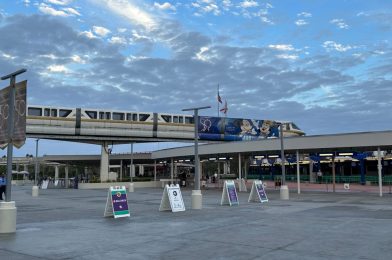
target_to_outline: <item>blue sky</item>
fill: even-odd
[[[160,1],[105,0],[1,0],[0,5],[0,74],[4,75],[22,67],[29,70],[18,79],[28,79],[28,104],[45,105],[181,113],[181,109],[198,105],[212,105],[213,110],[202,112],[206,115],[216,115],[216,87],[219,83],[222,98],[227,100],[229,108],[228,117],[236,117],[293,121],[309,135],[350,132],[390,130],[392,115],[388,112],[391,106],[392,56],[392,1],[328,0],[231,1],[227,0]],[[41,140],[40,153],[52,154],[99,153],[99,146]],[[18,155],[35,154],[34,141],[29,139],[25,146],[14,152]],[[169,144],[135,145],[136,151],[166,148]],[[114,152],[127,152],[130,145],[114,147]],[[1,157],[7,151],[0,151]],[[0,87],[8,85],[4,81]]]

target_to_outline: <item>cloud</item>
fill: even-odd
[[[63,8],[60,10],[58,10],[44,3],[40,3],[38,8],[40,12],[41,12],[48,15],[55,16],[65,17],[74,16],[80,16],[81,14],[76,10],[72,8]]]
[[[312,14],[307,12],[300,12],[302,13],[298,13],[297,16],[299,17],[308,18],[312,17]]]
[[[268,45],[269,48],[282,51],[290,51],[294,50],[293,46],[290,44],[279,44],[275,45]]]
[[[193,14],[196,16],[200,16],[203,14],[207,13],[211,13],[217,16],[221,14],[221,11],[218,5],[215,0],[197,0],[196,2],[192,2],[191,5],[192,7],[197,9],[197,12]]]
[[[110,38],[109,41],[110,43],[115,44],[121,44],[125,45],[127,42],[127,40],[125,38],[116,36],[114,36]]]
[[[46,68],[50,71],[48,72],[59,73],[65,73],[69,72],[69,69],[67,68],[63,65],[51,65]]]
[[[171,4],[167,2],[166,2],[162,4],[160,4],[156,2],[154,2],[154,7],[161,10],[171,10],[175,11],[176,9],[176,7]]]
[[[239,4],[240,6],[240,7],[244,8],[248,8],[257,7],[258,5],[259,4],[255,1],[251,0],[246,0],[244,1]]]
[[[60,5],[66,5],[70,4],[73,0],[46,0],[44,1],[51,4]]]
[[[302,19],[300,19],[296,21],[295,20],[295,24],[298,26],[303,26],[308,24],[308,22]]]
[[[331,22],[329,23],[336,25],[338,28],[343,29],[348,29],[349,27],[344,21],[343,19],[334,19],[329,21]]]
[[[104,2],[98,2],[109,8],[109,9],[117,14],[122,16],[136,25],[141,26],[148,30],[152,30],[152,29],[156,28],[157,24],[154,17],[140,8],[133,4],[129,2],[120,0],[107,0]]]
[[[93,26],[93,32],[97,35],[103,37],[104,37],[111,32],[110,30],[104,27],[98,26]]]
[[[337,43],[333,41],[326,41],[321,45],[328,51],[335,50],[339,52],[345,52],[354,48],[353,46],[348,45],[344,45]]]

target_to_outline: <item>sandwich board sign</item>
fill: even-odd
[[[171,210],[172,212],[176,212],[185,211],[185,208],[180,188],[178,184],[175,185],[171,184],[170,186],[166,184],[163,193],[160,206],[159,211],[164,211]]]
[[[260,201],[261,203],[266,202],[268,202],[268,199],[266,193],[264,189],[264,186],[262,182],[263,181],[257,180],[253,182],[253,183],[248,201],[249,202],[253,201],[254,202]]]
[[[239,203],[236,188],[234,180],[226,180],[224,183],[224,184],[221,201],[221,205],[225,205],[229,204],[230,206],[235,205],[239,205]]]
[[[130,217],[130,212],[128,207],[127,194],[125,186],[111,186],[108,191],[107,200],[105,208],[104,217],[107,217],[114,216],[114,218],[126,217]]]

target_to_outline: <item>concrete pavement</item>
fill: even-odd
[[[389,259],[392,255],[392,194],[386,194],[380,198],[378,194],[357,192],[324,193],[306,191],[299,195],[291,191],[289,201],[279,200],[279,190],[266,189],[270,201],[262,205],[258,203],[247,203],[249,192],[239,192],[240,206],[220,206],[221,190],[215,189],[203,190],[203,210],[191,210],[191,189],[181,189],[187,211],[175,213],[158,211],[162,195],[163,189],[153,188],[135,189],[134,193],[128,194],[131,217],[119,219],[103,218],[107,194],[107,190],[40,190],[39,197],[31,197],[31,186],[14,186],[12,192],[17,208],[17,233],[0,235],[0,259],[177,259]]]

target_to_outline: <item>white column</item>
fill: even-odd
[[[139,168],[139,176],[144,176],[144,166],[140,164],[139,166],[138,164]]]
[[[120,181],[122,181],[123,177],[123,160],[120,160]]]
[[[59,176],[59,165],[55,165],[55,180],[58,180]]]
[[[300,172],[299,157],[299,152],[297,149],[296,153],[297,163],[296,162],[297,170],[297,191],[299,195],[300,193]]]
[[[241,175],[242,170],[241,161],[241,155],[239,152],[238,157],[238,167],[239,173],[238,177],[239,181],[239,191],[242,191],[241,183],[242,173]]]
[[[155,161],[154,159],[154,181],[156,181],[157,169],[156,159]]]
[[[378,174],[379,190],[379,194],[381,198],[383,196],[382,187],[382,169],[381,158],[381,154],[380,147],[378,147],[378,157],[377,155],[378,163]]]
[[[228,170],[227,172],[228,168],[227,170],[228,167],[227,166],[227,161],[224,161],[224,166],[223,164],[224,170],[224,174],[228,174]]]
[[[170,168],[171,172],[171,184],[173,184],[173,179],[174,175],[173,177],[174,173],[174,160],[175,159],[171,158],[171,168],[170,166],[171,170]]]
[[[68,175],[69,171],[69,167],[67,164],[65,167],[65,188],[69,188],[69,179]]]
[[[217,172],[219,176],[220,172],[220,163],[217,159],[218,168],[218,172]]]
[[[177,163],[175,163],[174,168],[174,177],[175,175],[177,179],[178,177],[178,173],[177,169],[178,171]]]
[[[108,146],[106,142],[105,141],[101,147],[101,152],[100,171],[100,178],[101,182],[106,182],[108,179],[109,170],[108,172],[109,166],[109,159]]]

